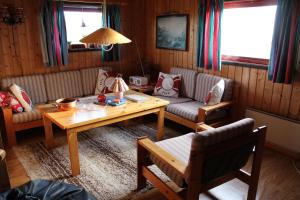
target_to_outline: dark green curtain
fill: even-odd
[[[268,78],[274,82],[290,84],[298,70],[300,63],[300,0],[278,0],[277,7],[273,37],[271,52],[268,70]]]
[[[121,27],[120,22],[121,24],[120,15],[120,9],[118,5],[107,5],[106,13],[107,21],[107,26],[119,32],[121,31]],[[102,61],[118,61],[120,56],[120,49],[118,44],[115,44],[112,50],[107,52],[102,50]]]
[[[68,61],[67,37],[66,32],[66,28],[63,7],[63,1],[44,0],[42,3],[41,20],[41,34],[42,52],[44,63],[48,66],[52,66],[67,65]]]

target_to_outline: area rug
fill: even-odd
[[[136,187],[136,138],[146,135],[152,139],[155,139],[156,130],[143,125],[138,125],[126,128],[120,126],[107,126],[94,129],[78,134],[81,175],[75,177],[71,177],[70,165],[69,161],[68,148],[65,136],[56,138],[56,148],[49,150],[46,149],[43,142],[38,142],[19,146],[14,148],[15,153],[27,172],[28,176],[32,179],[42,179],[63,181],[69,183],[81,186],[94,195],[98,199],[132,199],[135,194],[133,191]]]

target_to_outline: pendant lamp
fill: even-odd
[[[104,0],[103,7],[104,23],[104,27],[97,30],[81,39],[80,42],[85,43],[93,43],[100,44],[103,50],[106,51],[110,51],[113,47],[114,44],[122,44],[129,43],[132,41],[118,32],[112,29],[107,27],[106,8],[106,0]]]

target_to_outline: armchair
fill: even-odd
[[[137,140],[138,161],[137,168],[138,175],[137,182],[137,189],[142,189],[146,184],[147,179],[165,196],[169,199],[178,199],[198,200],[200,194],[228,181],[237,178],[249,185],[248,194],[248,200],[254,200],[256,196],[259,175],[265,138],[266,126],[253,130],[254,120],[249,118],[218,128],[212,128],[206,125],[199,125],[199,129],[206,130],[202,132],[192,133],[154,143],[146,137]],[[182,189],[178,194],[165,183],[147,167],[155,163],[166,175]],[[252,164],[251,175],[241,169],[247,162],[252,152],[254,155]]]

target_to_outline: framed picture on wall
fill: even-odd
[[[179,50],[184,51],[188,50],[187,40],[188,32],[188,14],[173,14],[171,15],[167,15],[157,16],[156,23],[156,48],[168,49],[175,50]]]

